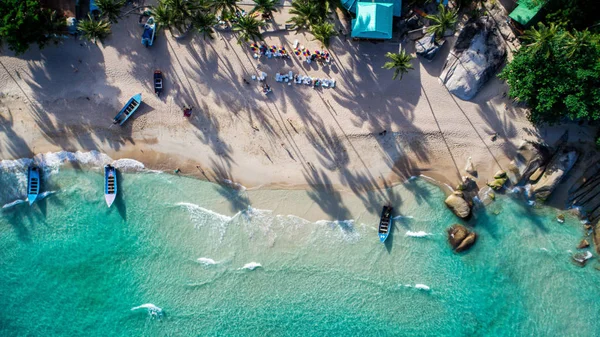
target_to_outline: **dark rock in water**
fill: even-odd
[[[416,46],[416,54],[421,56],[430,62],[435,57],[443,45],[445,41],[443,40],[438,43],[435,38],[434,34],[429,33],[422,38],[416,41],[415,48]]]
[[[555,154],[544,173],[536,184],[532,185],[531,191],[538,200],[546,200],[574,165],[578,158],[578,153],[573,149],[564,148]]]
[[[593,257],[592,253],[588,251],[584,251],[586,252],[577,253],[572,256],[572,260],[578,265],[582,267],[586,265],[587,261]]]
[[[469,217],[471,211],[470,206],[464,198],[463,193],[459,192],[455,192],[446,198],[445,203],[454,213],[456,215],[461,218],[465,219]]]
[[[586,248],[590,246],[589,242],[585,239],[582,239],[577,247],[579,249],[581,249]]]
[[[448,240],[453,250],[457,252],[461,252],[471,247],[475,242],[477,237],[475,233],[470,231],[464,226],[459,224],[456,224],[447,229],[448,235]]]
[[[503,187],[507,180],[507,178],[498,178],[491,182],[488,182],[487,185],[488,186],[494,190],[497,191],[501,189]]]
[[[495,22],[491,17],[483,16],[477,19],[473,19],[469,20],[457,38],[454,48],[449,55],[444,69],[440,77],[441,81],[448,89],[451,93],[464,100],[468,100],[474,97],[484,83],[493,77],[503,63],[506,57],[506,51],[504,43],[501,36],[495,27]]]

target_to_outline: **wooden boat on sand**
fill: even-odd
[[[130,99],[115,117],[113,120],[113,124],[123,125],[128,118],[137,110],[140,105],[142,101],[141,93],[139,93],[130,98]]]

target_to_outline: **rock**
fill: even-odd
[[[517,155],[515,159],[511,161],[508,167],[507,175],[513,184],[516,185],[522,180],[526,180],[540,167],[548,162],[551,158],[551,151],[547,146],[535,143],[527,142],[522,142],[518,149]]]
[[[559,214],[558,216],[557,214],[557,221],[562,224],[563,223],[565,222],[565,216],[563,214]]]
[[[454,213],[454,214],[463,219],[469,218],[470,213],[470,207],[466,200],[463,198],[463,194],[460,192],[455,192],[446,198],[445,203]]]
[[[447,59],[446,64],[440,78],[442,82],[452,94],[464,100],[468,100],[474,97],[484,83],[493,77],[506,58],[506,51],[503,40],[495,27],[494,20],[488,16],[483,16],[477,19],[472,19],[468,21],[459,35],[454,46]]]
[[[469,174],[476,177],[477,175],[477,170],[474,165],[470,156],[467,160],[467,165],[466,163],[465,171]]]
[[[461,252],[466,250],[472,246],[475,242],[477,237],[475,233],[468,230],[465,226],[459,224],[455,224],[447,229],[448,236],[448,240],[453,250],[457,252]]]
[[[501,189],[503,187],[507,180],[507,178],[498,178],[500,179],[495,179],[494,181],[486,183],[486,184],[494,190],[497,191]]]
[[[545,168],[546,167],[540,166],[534,172],[529,178],[529,181],[533,183],[534,183],[539,180],[539,179],[544,172]]]
[[[572,260],[578,265],[582,267],[586,265],[587,261],[593,257],[592,253],[588,251],[584,251],[586,252],[577,253],[572,256]]]
[[[581,249],[589,247],[590,244],[589,243],[586,239],[582,239],[577,247],[577,249]]]
[[[573,208],[579,210],[593,223],[600,219],[600,160],[598,160],[598,155],[597,155],[583,157],[585,161],[587,159],[592,161],[592,163],[585,163],[583,171],[584,173],[572,187],[569,192],[569,202]]]
[[[494,179],[499,179],[506,178],[506,172],[502,170],[499,171],[498,170],[494,176]]]
[[[574,165],[577,160],[578,156],[577,152],[575,150],[563,149],[555,154],[544,173],[536,184],[532,185],[531,193],[539,200],[546,200],[551,194],[564,177]]]
[[[597,253],[600,254],[600,222],[594,227],[593,234],[593,242]]]
[[[489,194],[487,194],[491,200],[495,200],[495,193],[491,191],[489,192],[487,193]]]
[[[585,223],[584,228],[586,231],[590,231],[593,227],[593,226],[589,224],[586,224]]]
[[[421,56],[425,59],[429,61],[433,60],[436,55],[443,45],[445,41],[443,40],[440,42],[436,41],[434,34],[428,33],[423,37],[415,42],[416,54]]]

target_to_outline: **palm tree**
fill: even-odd
[[[395,80],[399,75],[402,80],[402,76],[407,73],[410,69],[414,69],[410,61],[414,58],[410,55],[405,53],[405,51],[401,51],[398,53],[394,53],[388,52],[385,56],[391,60],[386,62],[382,68],[387,69],[394,69],[393,80]]]
[[[324,47],[329,47],[329,41],[332,36],[336,35],[336,32],[333,23],[324,22],[324,23],[316,25],[312,27],[312,33],[316,40],[320,41]]]
[[[214,39],[213,35],[214,31],[213,27],[218,23],[218,21],[213,13],[198,11],[192,21],[193,25],[198,33],[202,33],[205,40],[207,36],[211,39]]]
[[[212,3],[212,8],[214,13],[216,14],[220,14],[222,18],[222,19],[228,17],[234,13],[240,8],[237,6],[237,0],[214,0]]]
[[[431,23],[427,30],[429,33],[433,33],[436,37],[436,39],[441,39],[444,35],[447,30],[453,28],[456,23],[457,19],[457,12],[452,10],[447,9],[444,5],[440,4],[438,8],[438,13],[434,15],[427,15],[426,17]]]
[[[78,29],[86,40],[93,41],[96,45],[98,40],[103,41],[111,32],[111,23],[103,19],[99,20],[94,20],[88,13],[88,19],[81,21],[78,25]]]
[[[523,35],[523,40],[527,42],[526,47],[530,48],[534,53],[542,53],[548,59],[551,55],[551,48],[552,44],[558,36],[558,27],[553,23],[547,26],[540,22],[538,25],[538,29],[534,27],[530,29],[525,31]]]
[[[151,14],[157,22],[164,28],[169,29],[173,27],[175,22],[173,12],[168,6],[166,1],[159,1],[157,6],[151,9]]]
[[[247,15],[239,18],[238,22],[234,23],[232,30],[235,32],[240,32],[238,39],[238,43],[241,44],[244,42],[248,42],[251,38],[255,43],[258,40],[263,40],[262,34],[260,32],[260,28],[265,26],[264,22],[260,21],[254,17],[249,15]]]
[[[278,11],[277,6],[279,4],[279,0],[253,0],[255,4],[255,6],[250,13],[251,14],[257,12],[261,12],[264,18],[272,18],[272,13]]]
[[[304,29],[308,28],[313,24],[317,24],[320,20],[317,6],[313,3],[306,0],[297,0],[292,2],[292,9],[288,12],[294,16],[286,22],[291,23],[294,29]]]
[[[117,23],[120,17],[121,13],[121,8],[125,5],[125,0],[96,0],[96,3],[101,12],[102,17],[107,19],[110,23]]]
[[[585,51],[592,47],[596,42],[595,36],[586,29],[582,31],[575,31],[572,33],[566,33],[565,47],[567,50],[567,56],[572,57],[575,55]]]
[[[56,37],[64,33],[67,25],[64,16],[58,14],[57,11],[51,10],[44,10],[42,14],[43,22],[44,20],[43,26],[45,31],[45,35],[49,37]]]

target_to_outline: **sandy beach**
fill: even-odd
[[[325,185],[356,192],[394,184],[411,176],[423,174],[453,185],[461,179],[467,159],[471,157],[478,170],[478,182],[480,186],[498,170],[507,166],[521,141],[540,139],[551,143],[560,137],[565,127],[537,130],[527,121],[524,110],[513,106],[505,94],[508,87],[498,79],[491,80],[471,102],[462,101],[450,94],[438,79],[453,41],[449,41],[433,62],[417,59],[413,60],[414,69],[401,80],[392,80],[392,72],[383,68],[386,52],[397,52],[400,47],[414,53],[412,41],[358,42],[339,36],[333,38],[329,50],[334,61],[329,65],[309,64],[295,54],[289,59],[254,59],[248,45],[239,45],[233,32],[216,32],[214,41],[194,33],[179,41],[167,31],[161,29],[153,46],[147,49],[140,43],[141,31],[137,15],[129,15],[113,26],[112,34],[103,45],[72,39],[39,51],[35,46],[23,56],[15,57],[6,49],[0,58],[0,159],[13,159],[50,151],[101,151],[114,158],[131,158],[144,162],[148,168],[171,171],[180,167],[181,173],[219,182],[228,179],[248,187],[319,188]],[[264,36],[267,44],[287,47],[290,51],[295,40],[312,50],[321,48],[308,32],[276,31],[268,27]],[[275,73],[288,71],[337,81],[336,89],[314,89],[309,86],[274,82]],[[144,103],[123,128],[112,124],[111,120],[131,96],[141,91]],[[154,95],[151,78],[155,69],[161,69],[165,78],[165,90],[160,98]],[[267,72],[272,94],[264,95],[258,82],[250,80],[261,71]],[[186,104],[195,107],[191,118],[182,117],[182,107]],[[274,19],[281,26],[289,16],[286,7]],[[575,139],[580,130],[570,134]]]

